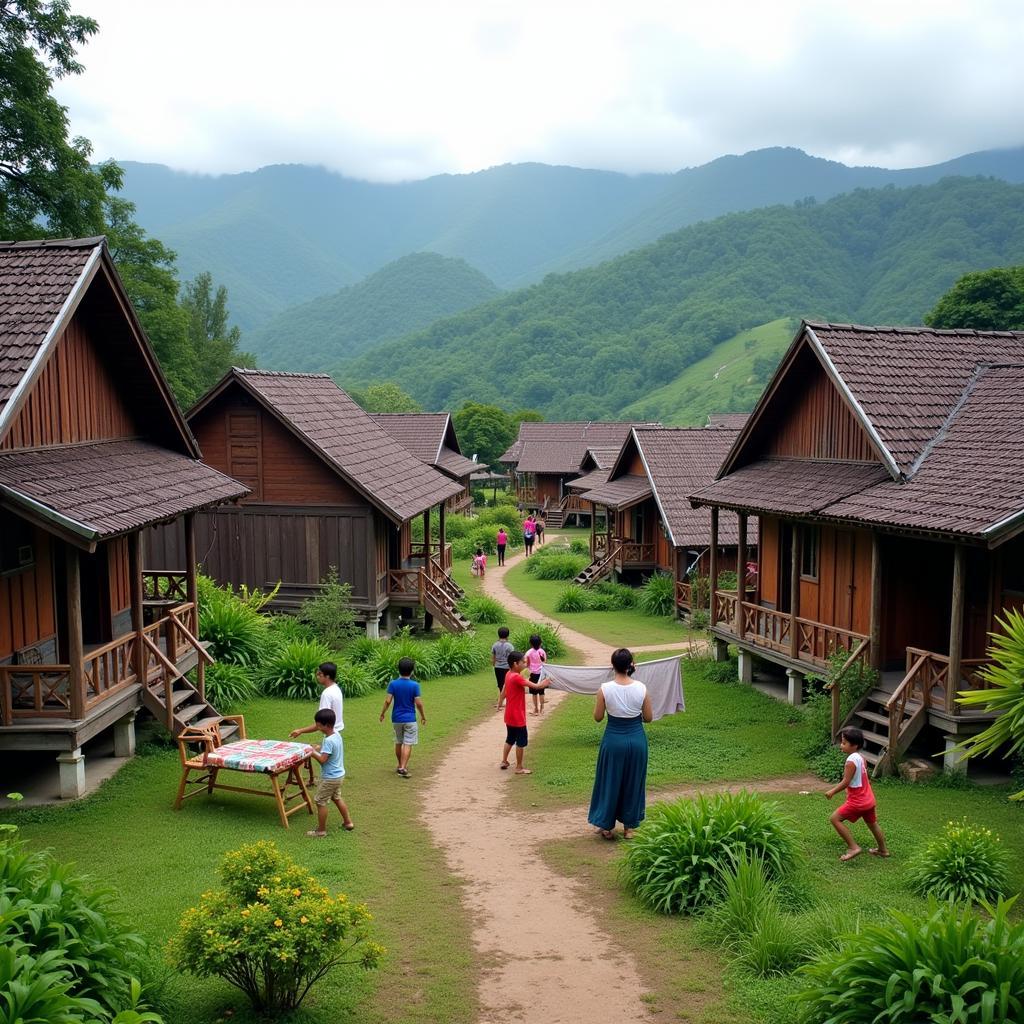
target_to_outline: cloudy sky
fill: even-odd
[[[506,162],[539,161],[626,171],[669,171],[765,146],[790,145],[843,162],[899,167],[931,163],[977,149],[1024,144],[1024,5],[1018,0],[765,0],[742,3],[700,0],[317,0],[72,0],[73,10],[96,17],[101,31],[82,51],[85,74],[59,83],[57,92],[70,111],[73,131],[92,139],[97,157],[160,162],[188,171],[227,172],[286,162],[321,164],[354,177],[398,181],[443,172],[466,172]]]

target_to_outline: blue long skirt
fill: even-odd
[[[636,828],[645,816],[645,795],[648,758],[648,743],[641,716],[626,719],[609,716],[600,746],[588,822],[598,828],[612,831],[619,820],[625,828]]]

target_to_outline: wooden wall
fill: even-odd
[[[758,570],[758,597],[760,602],[773,609],[778,608],[780,592],[779,583],[780,559],[780,520],[775,517],[762,516],[759,520]]]
[[[818,579],[801,575],[799,616],[867,635],[870,630],[871,565],[871,536],[867,531],[839,529],[823,525],[819,529]]]
[[[561,486],[562,476],[553,474],[536,474],[536,502],[541,507],[544,503],[545,499],[550,498],[553,504],[559,501],[561,496]]]
[[[8,661],[18,649],[38,645],[43,641],[52,639],[56,633],[56,622],[53,565],[53,543],[49,535],[35,528],[33,538],[35,562],[26,569],[0,576],[0,661]]]
[[[129,569],[128,538],[122,537],[106,543],[110,584],[110,614],[115,618],[131,608],[131,585]],[[87,599],[89,595],[83,595],[83,600]]]
[[[34,447],[137,436],[142,432],[121,395],[114,375],[101,359],[93,340],[77,316],[69,325],[45,365],[10,429],[0,443],[0,449]]]

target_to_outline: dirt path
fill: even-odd
[[[534,813],[510,809],[508,791],[527,780],[497,768],[504,732],[497,711],[479,723],[446,756],[424,791],[424,816],[436,844],[443,850],[450,870],[465,881],[464,896],[473,917],[473,942],[483,966],[479,979],[480,1024],[496,1024],[529,1019],[550,1024],[576,1024],[581,1021],[620,1020],[649,1024],[654,1020],[643,998],[646,986],[628,949],[628,937],[610,934],[601,927],[581,883],[557,873],[542,858],[542,847],[553,840],[591,832],[584,807]],[[766,791],[794,791],[814,786],[813,777],[802,777],[691,787],[650,795],[659,799],[746,787]],[[518,614],[536,619],[541,615],[506,591],[500,571],[488,570],[483,589]],[[587,660],[606,660],[611,648],[563,626],[566,641]],[[558,704],[567,694],[552,693],[549,703]]]

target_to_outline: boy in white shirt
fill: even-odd
[[[343,715],[343,694],[340,687],[336,682],[337,668],[335,662],[324,662],[319,667],[316,674],[316,680],[323,688],[320,699],[318,710],[330,709],[335,715],[334,728],[336,732],[340,733],[344,730]],[[294,739],[303,735],[320,731],[317,725],[312,725],[291,731],[290,738]],[[312,762],[309,762],[309,782],[313,783],[313,773]]]

